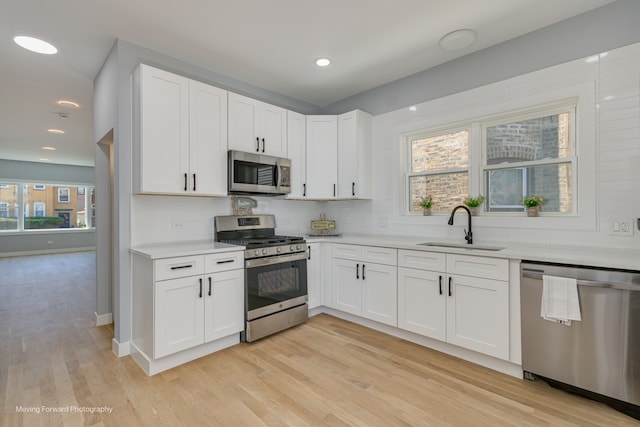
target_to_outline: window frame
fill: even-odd
[[[62,203],[67,204],[71,202],[71,191],[69,187],[59,187],[57,188],[58,198],[58,203]],[[66,191],[66,200],[64,200],[64,194]]]
[[[35,218],[40,217],[45,217],[46,215],[46,202],[33,202],[33,216],[31,216]],[[38,215],[39,210],[40,211],[39,207],[41,207],[42,213],[42,215]]]
[[[410,182],[412,177],[429,176],[439,176],[466,172],[470,183],[472,170],[471,161],[471,145],[472,131],[471,126],[467,123],[459,123],[447,126],[430,129],[423,129],[403,135],[404,141],[403,147],[404,169],[404,205],[403,209],[404,215],[415,216],[420,216],[423,212],[411,210],[411,186]],[[464,131],[468,132],[468,144],[469,160],[466,168],[456,168],[442,169],[435,171],[412,172],[412,150],[411,145],[414,140],[425,139],[448,134],[458,133]],[[433,210],[436,213],[445,211]]]
[[[403,216],[420,216],[420,212],[411,211],[410,180],[412,176],[439,175],[446,173],[456,173],[454,169],[428,173],[424,172],[416,173],[411,173],[411,142],[416,139],[420,139],[467,130],[469,134],[469,163],[467,171],[469,178],[469,195],[482,194],[486,196],[488,189],[486,174],[487,170],[513,169],[523,167],[571,163],[571,169],[572,211],[567,213],[555,212],[542,212],[542,216],[554,216],[559,217],[578,216],[579,212],[578,199],[578,180],[577,165],[578,161],[577,126],[577,120],[579,105],[579,97],[571,97],[513,109],[508,109],[492,114],[475,117],[470,117],[466,120],[444,125],[423,128],[407,132],[402,134],[403,146],[403,206],[401,210]],[[486,129],[492,126],[543,117],[569,111],[569,132],[570,156],[556,159],[545,159],[530,161],[487,165],[486,140]],[[522,211],[499,212],[489,212],[485,204],[481,208],[482,216],[491,217],[520,217],[525,210],[523,205]],[[443,211],[434,211],[435,214],[449,214]],[[464,172],[463,167],[457,172]]]
[[[34,184],[32,180],[16,179],[3,181],[8,185],[16,187],[15,197],[16,199],[15,209],[19,214],[17,220],[17,228],[4,230],[0,230],[0,236],[10,235],[50,233],[83,232],[95,232],[95,227],[94,216],[88,217],[87,207],[91,206],[91,210],[96,208],[90,204],[92,195],[95,194],[95,184],[90,183],[48,182],[45,184]],[[85,187],[84,197],[85,214],[84,222],[68,228],[25,228],[25,219],[35,217],[36,211],[40,209],[44,216],[47,216],[47,203],[53,203],[54,208],[56,204],[56,195],[57,191],[56,187],[69,188],[70,203],[73,202],[71,188]],[[46,190],[49,186],[53,192],[48,201],[42,201],[34,202],[33,199],[25,200],[26,197],[34,197],[30,193],[30,187],[37,189],[41,188]],[[33,210],[32,215],[29,215],[29,210]]]
[[[532,167],[558,164],[571,164],[571,212],[564,213],[560,212],[547,212],[541,211],[542,216],[575,216],[579,213],[577,200],[578,188],[577,166],[578,160],[577,153],[576,120],[578,105],[577,99],[571,99],[548,105],[543,105],[511,113],[500,114],[480,121],[481,137],[481,164],[478,166],[482,185],[479,190],[488,196],[489,186],[486,172],[492,170],[509,170],[520,169],[524,171],[527,167]],[[552,159],[545,159],[487,165],[487,129],[494,126],[545,117],[569,112],[569,144],[570,156]],[[500,212],[488,212],[486,203],[481,210],[487,215],[505,216],[518,215],[525,210],[523,205],[522,211]],[[523,187],[526,187],[526,174],[523,172]]]

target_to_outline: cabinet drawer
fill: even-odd
[[[365,246],[363,249],[363,256],[362,260],[366,262],[382,264],[397,266],[397,249],[378,247],[369,247]]]
[[[508,260],[495,258],[451,254],[447,254],[447,273],[454,274],[505,281],[509,281]]]
[[[155,274],[155,280],[158,281],[204,274],[204,255],[195,255],[197,256],[192,256],[169,258],[155,260],[154,266]]]
[[[362,260],[363,247],[357,245],[335,244],[333,247],[333,258],[337,258],[355,260]]]
[[[244,268],[244,251],[235,251],[233,252],[229,252],[210,254],[205,255],[205,265],[204,269],[206,274],[211,273],[240,269]]]
[[[406,250],[398,250],[398,266],[432,271],[445,271],[446,267],[446,254],[442,253]]]
[[[380,247],[343,244],[335,244],[333,247],[333,258],[337,258],[372,263],[383,264],[397,266],[397,249]]]

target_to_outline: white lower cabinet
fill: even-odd
[[[509,310],[508,283],[491,279],[487,279],[460,275],[451,275],[447,278],[451,283],[451,296],[447,298],[447,342],[492,356],[507,360],[509,359]]]
[[[444,341],[446,340],[446,302],[443,293],[443,282],[445,275],[440,273],[409,268],[398,267],[398,327],[425,336]]]
[[[509,360],[509,322],[508,263],[506,259],[416,251],[400,250],[398,257],[399,268],[398,273],[398,327],[419,334],[502,359]]]
[[[136,360],[149,373],[154,373],[206,354],[208,347],[201,351],[196,349],[204,344],[213,343],[224,338],[234,338],[228,343],[239,342],[239,333],[244,327],[244,260],[242,251],[228,252],[151,260],[134,254],[132,258],[133,284],[133,334],[132,341]],[[164,362],[161,369],[152,366],[154,362],[187,351],[193,351],[186,355],[182,355],[174,361]]]
[[[333,248],[332,270],[333,274],[332,307],[339,310],[392,326],[397,326],[397,249],[350,245],[335,244]],[[387,264],[378,263],[382,261]]]
[[[203,276],[192,276],[183,278],[173,279],[157,282],[155,286],[154,323],[154,348],[153,357],[158,358],[202,344],[204,340],[204,300],[202,296]]]

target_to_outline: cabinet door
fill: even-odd
[[[259,125],[260,152],[264,154],[279,157],[287,157],[287,111],[283,108],[264,103],[260,103],[259,116],[258,115]]]
[[[310,309],[321,305],[322,295],[322,274],[319,243],[310,243],[308,246],[307,273],[308,301],[308,305]]]
[[[353,198],[371,198],[372,174],[372,128],[371,116],[358,109],[338,116],[338,198],[348,199]]]
[[[366,263],[361,265],[362,287],[362,316],[369,319],[393,326],[397,326],[397,267],[388,265]]]
[[[306,119],[304,115],[290,111],[288,111],[288,139],[287,143],[288,151],[288,158],[291,159],[291,192],[286,198],[298,199],[306,197]]]
[[[211,341],[237,333],[244,329],[244,270],[232,270],[224,272],[211,274],[205,277],[205,342]]]
[[[445,275],[441,273],[399,267],[398,272],[398,327],[418,334],[444,341],[446,337],[446,298],[444,293],[445,287]]]
[[[139,81],[140,99],[139,104],[140,126],[139,144],[140,170],[139,187],[134,190],[143,193],[186,193],[189,187],[187,182],[189,171],[189,79],[142,64],[139,69]]]
[[[156,282],[155,287],[154,320],[154,359],[158,358],[202,344],[204,340],[204,276],[191,276],[182,278]]]
[[[258,101],[247,97],[230,92],[228,95],[228,148],[241,151],[250,152],[259,152],[260,148],[257,124],[258,108],[259,110]]]
[[[509,311],[508,282],[457,275],[450,275],[451,287],[451,296],[447,296],[447,341],[453,344],[496,357],[508,360],[509,356]],[[449,284],[447,282],[447,293]]]
[[[190,155],[189,192],[202,195],[226,196],[227,190],[227,92],[221,89],[195,81],[190,81]]]
[[[336,116],[307,116],[307,122],[306,126],[307,136],[307,198],[320,199],[331,199],[336,198],[337,184],[337,120]]]
[[[332,271],[333,273],[333,308],[353,314],[358,316],[362,316],[362,295],[361,264],[350,260],[334,259]]]

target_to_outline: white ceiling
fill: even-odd
[[[53,163],[93,166],[94,162],[92,123],[92,82],[117,37],[224,75],[321,107],[358,93],[541,28],[608,3],[614,0],[331,0],[316,1],[294,0],[185,0],[175,2],[152,0],[1,0],[0,13],[0,159],[35,161],[46,157]],[[444,34],[463,28],[476,30],[479,39],[473,46],[456,52],[444,51],[437,43]],[[58,47],[59,54],[51,56],[31,53],[15,45],[11,38],[16,35],[31,35],[45,39]],[[58,99],[70,99],[82,104],[80,109],[70,110],[55,105]],[[312,63],[319,56],[331,57],[333,64],[321,70]],[[47,134],[48,127],[66,130],[64,135]],[[43,151],[41,146],[55,146],[57,151]],[[70,114],[66,120],[57,116],[59,112]]]

